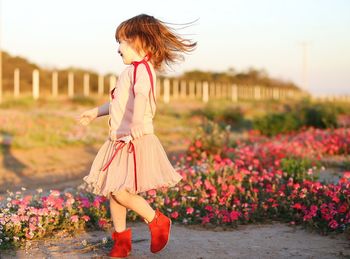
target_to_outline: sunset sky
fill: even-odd
[[[119,74],[125,66],[117,53],[118,45],[115,41],[114,35],[117,25],[124,20],[141,13],[145,13],[170,23],[182,23],[199,20],[190,27],[179,31],[198,42],[198,49],[186,58],[185,62],[174,67],[170,75],[179,74],[184,71],[196,69],[215,71],[225,71],[231,68],[240,71],[253,67],[266,70],[270,76],[292,81],[303,87],[302,72],[302,51],[301,42],[307,42],[307,61],[308,91],[316,95],[327,94],[350,94],[350,1],[299,0],[281,1],[275,0],[255,1],[251,0],[239,1],[232,0],[202,1],[189,0],[163,1],[157,0],[153,1],[135,0],[130,1],[102,0],[76,0],[72,1],[64,0],[1,0],[1,47],[12,55],[20,55],[42,66],[61,68],[71,66],[92,69],[101,73],[111,72]]]

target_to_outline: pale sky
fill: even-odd
[[[144,12],[165,21],[175,23],[184,23],[199,19],[194,25],[179,32],[199,42],[196,51],[186,57],[185,62],[174,67],[175,72],[168,72],[172,75],[195,69],[215,71],[226,71],[230,66],[240,71],[253,67],[266,70],[270,76],[292,81],[303,87],[302,72],[302,53],[301,42],[308,42],[307,62],[308,90],[315,95],[328,94],[350,94],[350,1],[344,0],[284,0],[219,0],[213,1],[201,0],[177,0],[173,1],[159,0],[132,0],[128,1],[106,0],[0,0],[2,4],[0,20],[2,29],[0,41],[3,49],[13,55],[20,55],[42,66],[63,68],[73,66],[94,70],[101,73],[111,73],[119,74],[125,66],[117,53],[118,46],[114,38],[115,29],[124,20]]]

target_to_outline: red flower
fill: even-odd
[[[292,207],[296,209],[301,210],[302,206],[300,203],[295,203]]]
[[[333,229],[336,229],[338,226],[338,224],[336,220],[331,220],[328,225],[330,227]]]
[[[347,211],[347,207],[346,204],[342,204],[344,205],[341,205],[338,211],[340,213],[345,213]]]
[[[195,142],[195,146],[198,148],[202,147],[202,144],[200,140],[196,140]]]
[[[230,217],[232,221],[238,220],[238,219],[240,215],[240,213],[236,211],[231,211],[230,213]]]
[[[100,228],[104,228],[107,224],[107,220],[102,218],[103,219],[99,219],[98,222],[98,224]]]
[[[205,224],[210,222],[210,220],[209,216],[204,216],[202,219],[202,224]]]
[[[205,208],[205,210],[210,211],[210,212],[214,210],[213,209],[212,206],[208,205],[206,205]]]

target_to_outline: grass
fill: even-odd
[[[75,118],[83,111],[102,104],[108,100],[107,96],[101,97],[94,96],[87,98],[79,96],[72,99],[68,99],[60,96],[55,99],[51,97],[41,98],[35,102],[29,94],[19,99],[10,98],[5,96],[4,101],[0,106],[0,143],[4,136],[12,136],[12,147],[22,149],[37,147],[58,147],[70,145],[82,145],[100,143],[106,139],[108,134],[108,117],[98,118],[87,127],[78,125]],[[211,118],[217,120],[232,120],[232,130],[238,131],[252,128],[252,120],[272,112],[283,111],[287,107],[294,107],[299,104],[295,101],[282,102],[272,101],[247,101],[233,102],[229,100],[210,101],[206,104],[200,101],[178,100],[168,104],[158,101],[157,111],[154,120],[155,132],[168,147],[182,145],[179,141],[192,136],[195,132],[196,127],[200,125],[203,117]],[[350,106],[345,104],[340,104],[342,110]]]

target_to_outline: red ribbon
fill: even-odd
[[[102,171],[105,171],[109,166],[117,154],[119,150],[121,150],[125,145],[126,147],[127,143],[123,141],[115,141],[114,146],[115,150],[112,156],[108,162],[103,166]],[[129,144],[130,144],[128,150],[129,153],[133,153],[134,170],[135,186],[135,191],[137,191],[137,176],[136,161],[136,157],[134,144],[130,141]]]

